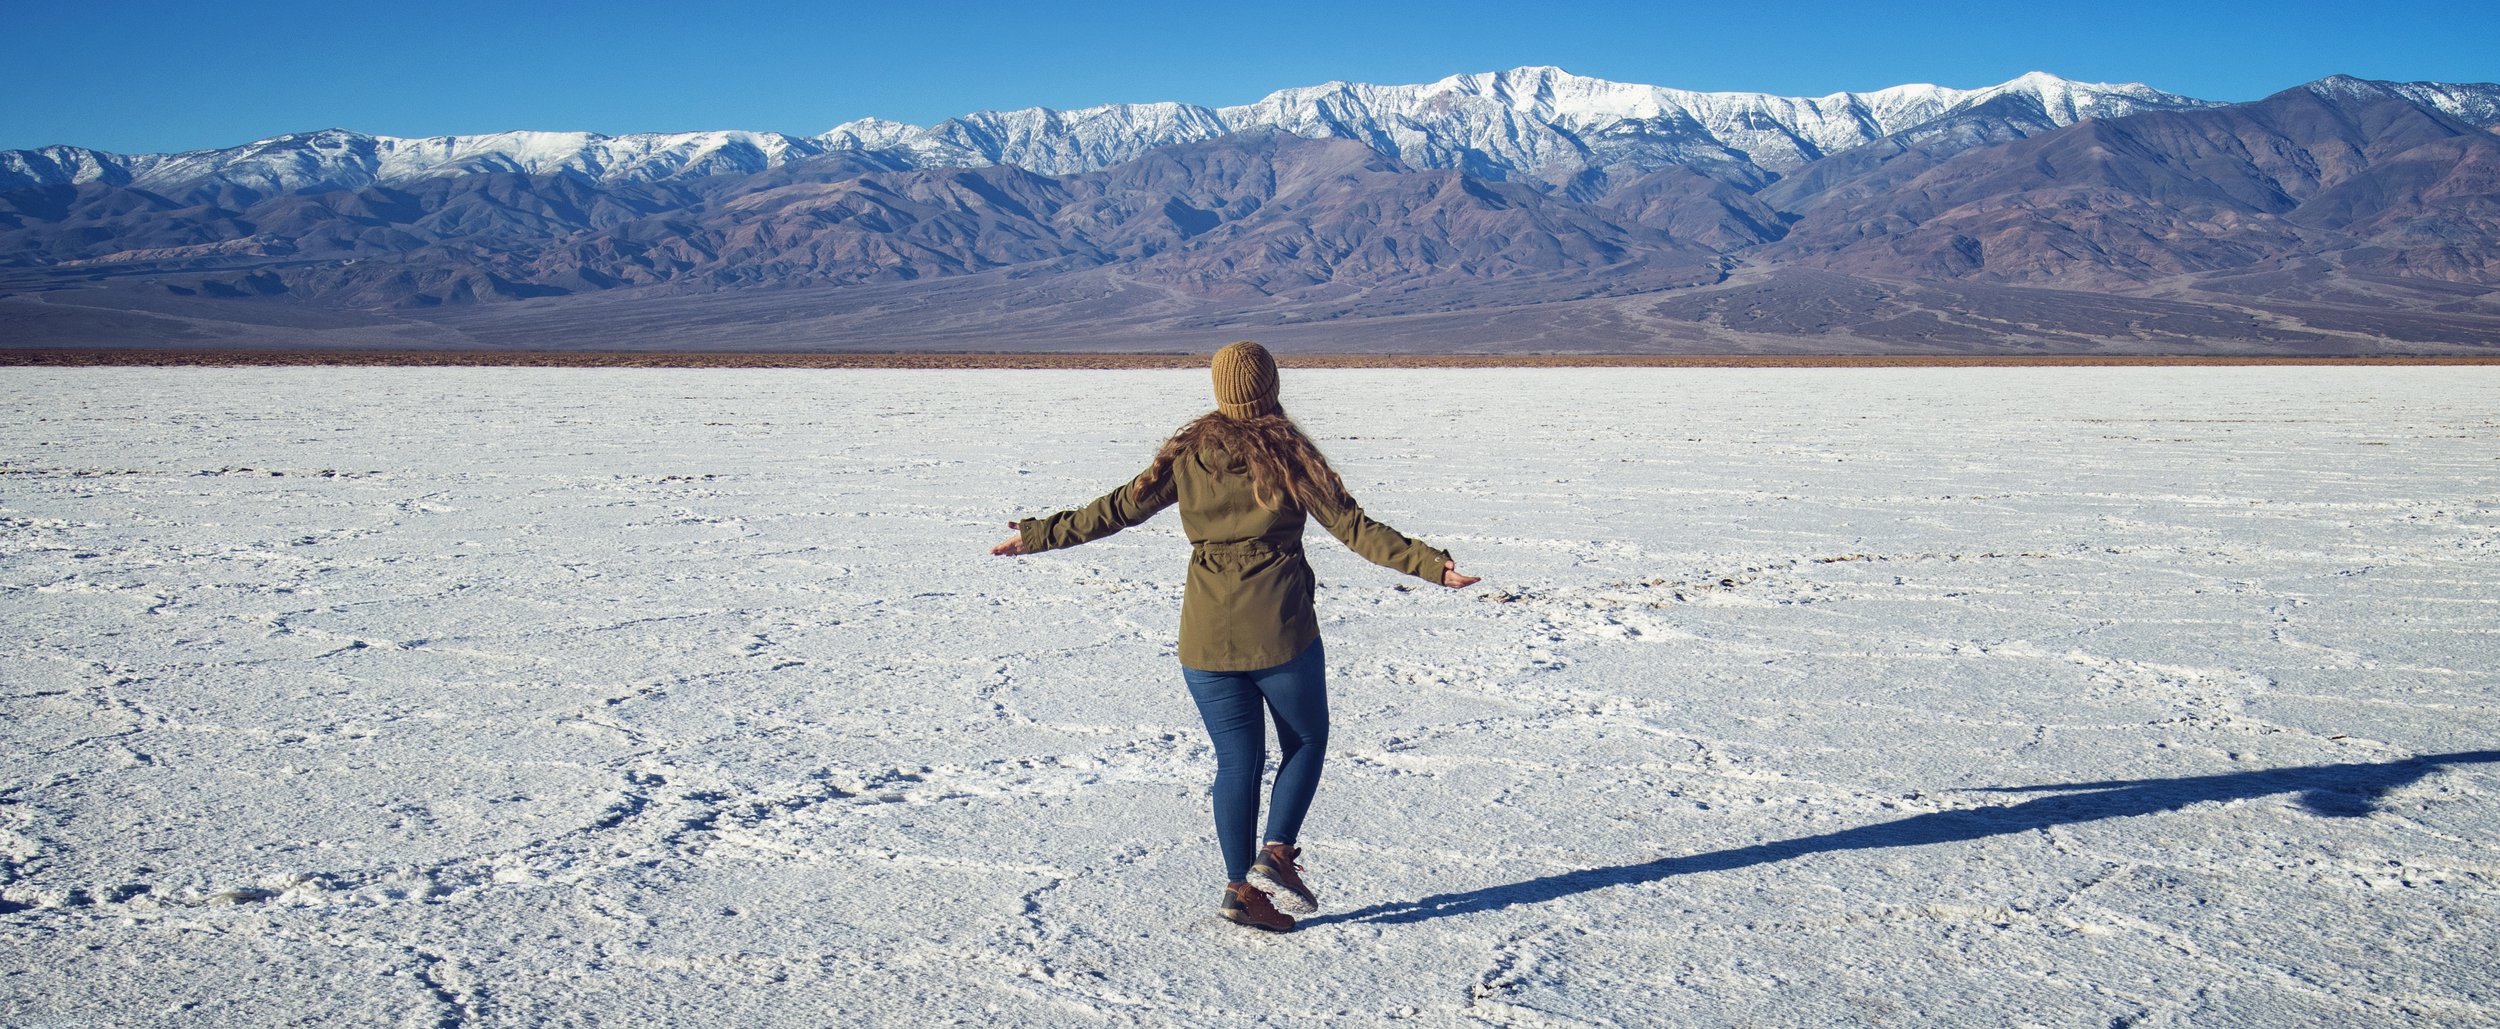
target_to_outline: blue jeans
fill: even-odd
[[[1323,646],[1317,639],[1283,665],[1250,672],[1212,672],[1183,667],[1184,677],[1212,738],[1218,765],[1212,793],[1215,824],[1229,883],[1244,881],[1257,848],[1258,791],[1265,763],[1265,723],[1272,715],[1277,731],[1281,759],[1270,799],[1266,838],[1274,842],[1294,844],[1320,778],[1328,731]]]

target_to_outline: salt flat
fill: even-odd
[[[1078,505],[1133,475],[1164,432],[1206,407],[1205,373],[247,368],[0,370],[0,1024],[56,1025],[1135,1024],[2375,1025],[2484,1022],[2500,1016],[2493,924],[2500,884],[2500,368],[1287,371],[1284,396],[1375,517],[1447,548],[1485,584],[1456,593],[1370,567],[1313,531],[1336,723],[1305,859],[1328,907],[1292,936],[1262,937],[1217,920],[1209,752],[1172,658],[1184,549],[1174,515],[1086,547],[1007,561],[984,555],[1011,517]]]

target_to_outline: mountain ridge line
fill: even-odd
[[[309,137],[217,154],[196,179],[114,176],[0,193],[0,346],[601,351],[626,340],[654,351],[1160,351],[1248,334],[1293,351],[1455,354],[2024,354],[2304,356],[2374,353],[2470,356],[2500,344],[2500,87],[2326,78],[2237,105],[2031,75],[1979,92],[1901,87],[1831,104],[1765,96],[1709,110],[1681,105],[1688,94],[1531,68],[1404,88],[1340,84],[1274,93],[1292,102],[1251,128],[1160,117],[944,123],[990,151],[854,150],[753,171],[753,161],[661,155],[556,169],[570,137],[537,138],[522,156],[469,154],[444,174],[389,185],[371,139]],[[1050,170],[1062,157],[1095,170]]]

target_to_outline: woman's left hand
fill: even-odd
[[[1021,523],[1010,521],[1010,526],[1019,529],[1017,534],[1009,537],[992,548],[989,552],[994,556],[1020,556],[1026,553],[1021,530]]]

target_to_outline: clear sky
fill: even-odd
[[[336,127],[401,137],[527,129],[607,132],[750,129],[812,134],[866,115],[923,124],[973,110],[1173,100],[1217,106],[1251,101],[1276,89],[1340,79],[1391,84],[1542,63],[1597,77],[1694,89],[1817,95],[1924,81],[1969,89],[2038,69],[2085,81],[2135,81],[2211,100],[2249,100],[2326,75],[2481,82],[2500,81],[2500,2],[2170,0],[2156,3],[1900,2],[1531,3],[1442,0],[1433,3],[1281,0],[1249,4],[916,2],[447,0],[413,3],[122,0],[106,5],[0,0],[0,54],[10,72],[0,99],[0,150],[67,143],[126,153],[222,147],[287,132]]]

